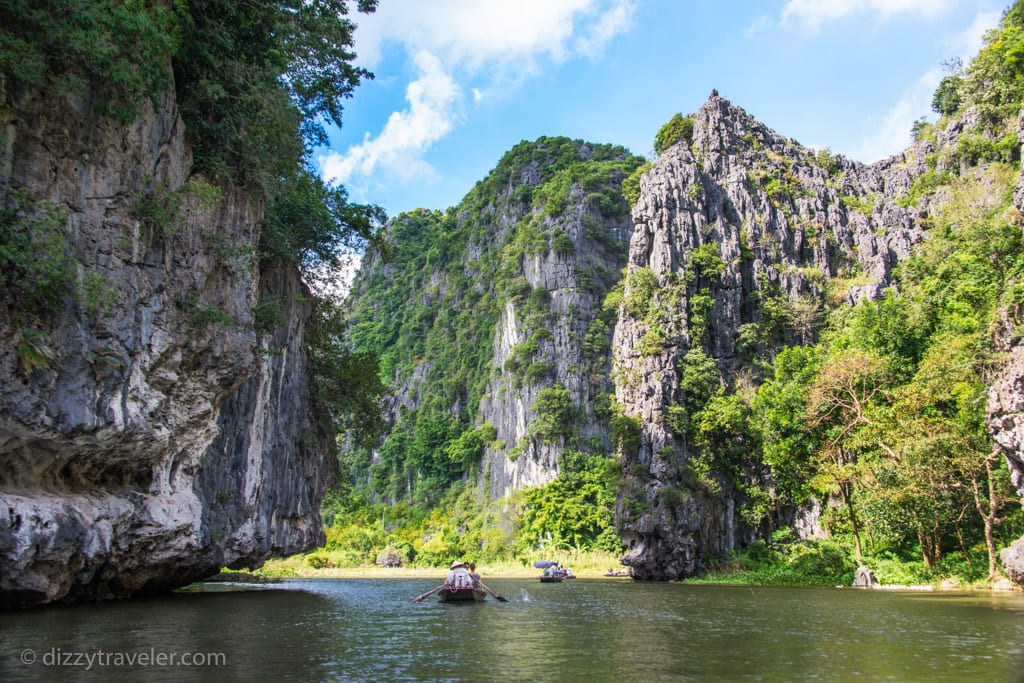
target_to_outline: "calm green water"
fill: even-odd
[[[175,595],[151,599],[0,614],[0,680],[165,681],[599,681],[610,680],[735,681],[959,681],[1014,682],[1024,681],[1024,598],[1017,596],[871,592],[850,590],[717,587],[587,580],[548,584],[524,580],[490,580],[488,584],[511,601],[474,604],[411,603],[408,599],[438,585],[431,580],[294,580],[263,590]],[[204,666],[154,665],[170,657],[211,662]]]

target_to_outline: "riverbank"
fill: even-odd
[[[384,567],[372,565],[353,567],[333,567],[313,568],[298,562],[291,562],[287,560],[272,560],[265,563],[264,567],[254,572],[256,576],[269,577],[330,578],[422,578],[443,579],[449,570],[445,567]],[[528,567],[505,565],[478,565],[477,570],[485,579],[490,577],[534,579],[540,576],[542,570]],[[630,577],[605,577],[605,571],[586,568],[577,569],[570,566],[577,578],[598,578],[621,579]]]
[[[269,560],[254,573],[259,576],[272,577],[329,578],[430,578],[444,577],[448,571],[448,565],[430,567],[405,565],[398,567],[387,567],[372,563],[372,554],[361,564],[354,566],[344,552],[337,552],[322,549],[309,553]],[[569,569],[579,578],[603,578],[610,569],[623,570],[618,554],[602,551],[582,551],[549,549],[543,553],[538,552],[531,556],[488,561],[481,561],[474,558],[450,558],[453,559],[476,560],[477,570],[483,577],[522,578],[537,578],[543,571],[533,565],[540,560],[557,562],[561,567]]]

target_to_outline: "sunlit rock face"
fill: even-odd
[[[23,606],[60,600],[91,600],[171,589],[228,566],[256,566],[272,555],[303,551],[323,540],[318,504],[337,464],[322,446],[325,432],[314,416],[303,338],[309,313],[305,288],[293,267],[260,273],[254,254],[263,207],[243,191],[221,186],[214,201],[202,200],[203,179],[191,176],[191,156],[172,96],[125,127],[93,114],[86,102],[68,98],[0,91],[0,184],[4,196],[18,197],[19,220],[34,220],[50,211],[67,238],[66,255],[75,260],[78,280],[99,283],[111,306],[97,311],[82,297],[67,296],[54,313],[29,314],[6,290],[0,297],[0,600],[2,606]],[[271,297],[281,302],[285,321],[275,331],[256,334],[253,305]],[[42,366],[26,362],[26,342],[44,346]],[[173,219],[154,217],[157,206],[172,207]]]
[[[401,358],[392,381],[393,391],[385,412],[392,429],[400,432],[416,411],[441,410],[453,417],[494,428],[494,436],[484,447],[476,473],[477,483],[493,498],[553,481],[559,474],[559,455],[568,448],[609,456],[614,452],[607,420],[613,314],[602,312],[604,298],[620,277],[633,225],[620,187],[629,170],[642,162],[623,148],[556,137],[518,143],[460,204],[441,215],[421,210],[396,217],[389,228],[395,258],[386,263],[378,254],[367,257],[354,283],[354,328],[381,320],[383,306],[395,287],[414,283],[412,291],[389,317],[395,329],[416,320],[417,332],[390,334],[384,354]],[[549,390],[562,391],[575,416],[562,434],[538,436],[530,429],[538,417],[537,400]],[[435,256],[421,261],[403,254],[412,244]],[[458,347],[458,360],[445,365],[439,355]],[[466,349],[483,349],[474,359]],[[425,347],[411,355],[411,346]]]
[[[668,409],[686,403],[680,372],[689,350],[699,347],[714,362],[725,386],[732,390],[744,384],[743,365],[756,350],[744,345],[743,326],[763,322],[766,316],[757,303],[774,296],[812,308],[823,304],[825,282],[844,277],[851,283],[840,293],[848,303],[879,295],[890,283],[893,268],[923,238],[910,211],[894,202],[926,168],[923,159],[931,142],[871,166],[817,153],[766,128],[742,110],[715,94],[693,115],[693,139],[667,148],[641,182],[641,195],[631,214],[636,228],[631,239],[624,297],[627,302],[643,281],[650,292],[649,301],[621,307],[613,341],[616,399],[639,424],[638,441],[622,454],[624,479],[616,515],[629,551],[624,560],[641,579],[678,579],[698,573],[733,549],[771,530],[750,528],[738,514],[743,499],[723,481],[718,491],[693,484],[686,467],[698,452],[681,431],[674,430]],[[787,329],[785,343],[813,342],[816,329],[810,322],[805,329]],[[700,321],[692,319],[698,295],[702,311]],[[720,271],[707,274],[707,261],[720,263]],[[698,251],[706,266],[693,259]]]
[[[1024,312],[1017,306],[1003,311],[998,332],[996,336],[997,348],[1001,355],[1001,361],[987,396],[987,425],[998,449],[1004,457],[1009,468],[1011,480],[1024,505],[1024,327],[1021,323],[1024,318]],[[1020,586],[1024,586],[1024,537],[1001,552],[1001,561],[1004,569],[1011,579]],[[1023,168],[1014,195],[1014,202],[1018,211],[1024,212],[1024,170]],[[1024,139],[1024,109],[1018,121],[1018,140]]]

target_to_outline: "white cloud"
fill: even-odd
[[[579,36],[575,42],[576,52],[594,58],[600,56],[603,52],[607,43],[617,35],[627,30],[632,22],[632,17],[636,7],[634,3],[628,0],[618,0],[605,12],[597,15],[590,27]]]
[[[951,53],[961,58],[965,64],[978,53],[983,44],[984,33],[997,26],[1001,18],[1001,14],[996,12],[980,13],[969,27],[954,37],[948,44]]]
[[[879,118],[867,122],[867,126],[873,132],[872,136],[863,142],[853,156],[859,161],[870,162],[885,158],[906,148],[911,142],[911,129],[914,122],[924,114],[931,111],[931,102],[934,92],[945,73],[941,67],[935,67],[926,73],[904,92],[898,102],[885,114]]]
[[[426,49],[442,56],[449,66],[457,65],[472,71],[497,64],[534,62],[542,56],[560,62],[576,51],[590,56],[618,32],[627,28],[635,7],[636,0],[438,0],[393,0],[381,4],[376,12],[362,19],[356,32],[356,47],[360,63],[372,68],[379,62],[384,48],[390,44],[400,44],[410,52]]]
[[[885,158],[906,148],[909,143],[913,123],[923,115],[931,114],[931,104],[934,93],[947,71],[942,67],[934,67],[923,75],[903,93],[897,103],[884,115],[868,123],[874,134],[862,144],[854,155],[858,160],[870,162]],[[1001,15],[989,12],[978,15],[972,25],[954,37],[948,44],[950,55],[960,57],[965,65],[977,54],[983,43],[983,36],[990,29],[998,25]]]
[[[468,89],[474,103],[515,89],[523,80],[538,72],[545,62],[558,64],[576,56],[598,58],[609,41],[630,27],[637,0],[387,0],[372,15],[359,15],[355,34],[358,63],[372,70],[379,64],[385,51],[396,46],[415,57],[421,76],[407,88],[408,105],[403,111],[392,113],[380,133],[341,153],[333,152],[320,158],[323,176],[344,182],[382,169],[404,181],[433,174],[422,157],[429,147],[459,124],[464,90],[458,82],[471,77],[482,85]]]
[[[954,6],[956,0],[788,0],[782,11],[782,23],[794,22],[813,30],[828,22],[852,15],[865,13],[876,14],[884,20],[895,14],[909,14],[927,18],[932,18],[942,15]]]
[[[408,85],[406,90],[407,108],[391,114],[380,134],[375,139],[366,134],[362,143],[352,146],[343,154],[332,152],[319,158],[322,175],[327,180],[345,183],[354,176],[369,176],[379,167],[404,180],[430,173],[430,169],[419,157],[429,146],[449,132],[457,123],[460,92],[459,86],[445,69],[438,58],[429,52],[423,51],[417,54],[414,61],[420,73],[419,77]]]

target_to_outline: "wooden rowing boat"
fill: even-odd
[[[559,575],[557,576],[549,575],[545,575],[540,577],[540,582],[544,583],[563,582],[563,577]]]
[[[443,588],[437,592],[440,602],[468,602],[485,601],[487,594],[483,590],[476,588]]]

